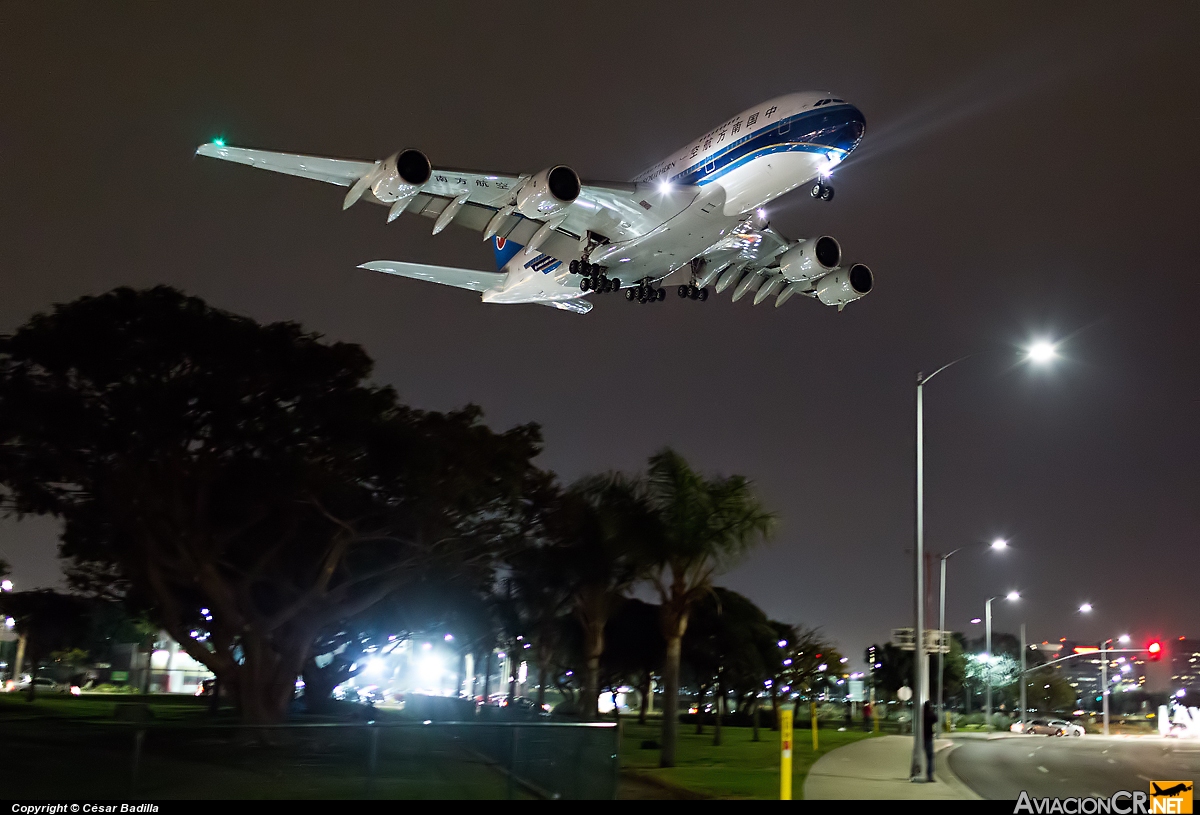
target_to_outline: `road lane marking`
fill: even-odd
[[[1035,754],[1034,752],[1030,752],[1029,755],[1031,758],[1035,756]]]
[[[1140,774],[1139,773],[1137,777],[1145,781],[1150,782],[1153,780],[1144,775]]]
[[[1039,765],[1037,769],[1041,772],[1044,773],[1049,773],[1049,771],[1046,767]]]

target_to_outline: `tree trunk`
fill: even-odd
[[[484,707],[490,703],[490,681],[492,670],[492,650],[490,647],[486,653],[485,662],[484,699]]]
[[[544,709],[545,699],[546,683],[548,674],[548,670],[544,662],[539,665],[538,676],[538,682],[537,703],[540,711]]]
[[[667,638],[663,670],[663,685],[664,689],[660,762],[660,767],[675,767],[678,732],[678,702],[682,631],[678,631],[675,635]]]
[[[752,740],[756,742],[760,741],[760,706],[757,697],[753,702],[752,722],[753,732]]]
[[[582,694],[582,713],[585,720],[593,721],[598,718],[599,681],[600,661],[604,648],[604,627],[602,623],[585,626],[585,643],[586,668]]]
[[[710,686],[705,684],[699,684],[698,689],[696,703],[696,726],[695,735],[701,735],[704,733],[703,727],[704,703]]]
[[[771,689],[771,703],[774,720],[771,727],[771,731],[777,731],[779,726],[779,697],[777,687],[777,683],[773,683]]]
[[[652,678],[650,672],[646,671],[644,675],[644,681],[639,687],[639,692],[641,696],[639,708],[638,723],[642,725],[646,724],[651,699],[652,687]]]

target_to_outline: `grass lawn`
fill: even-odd
[[[0,743],[5,746],[4,795],[10,798],[164,798],[168,799],[375,798],[420,799],[530,797],[447,731],[381,728],[378,739],[378,771],[373,786],[368,784],[368,733],[360,728],[314,728],[282,732],[267,746],[229,727],[213,727],[203,700],[185,697],[148,697],[155,719],[145,735],[135,787],[132,762],[135,726],[114,720],[116,704],[140,701],[136,696],[100,696],[76,698],[46,695],[29,704],[21,694],[0,694]]]
[[[765,728],[760,729],[761,742],[752,742],[752,728],[722,728],[722,747],[712,746],[712,727],[706,727],[704,735],[696,735],[694,725],[680,724],[676,768],[658,768],[659,749],[641,749],[642,740],[661,741],[661,726],[657,721],[643,726],[628,720],[624,725],[621,757],[622,767],[713,798],[734,799],[778,799],[780,790],[780,752],[779,733]],[[860,730],[841,732],[831,728],[818,731],[819,749],[813,752],[810,730],[794,730],[796,743],[793,752],[793,799],[802,799],[804,779],[816,759],[833,749],[870,736]]]

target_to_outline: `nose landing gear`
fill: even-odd
[[[834,190],[832,186],[819,181],[817,181],[810,190],[811,196],[815,199],[819,199],[825,201],[831,201],[834,196]]]

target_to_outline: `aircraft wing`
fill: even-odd
[[[579,197],[570,207],[566,218],[538,248],[560,259],[575,257],[580,253],[580,244],[589,231],[615,242],[637,238],[661,226],[688,206],[700,192],[698,187],[677,184],[665,190],[655,185],[584,180]],[[404,212],[436,219],[456,198],[467,196],[452,222],[482,232],[498,209],[512,202],[519,188],[532,175],[433,167],[430,178]],[[243,148],[214,143],[199,146],[196,154],[346,187],[372,173],[379,162],[330,158]],[[525,244],[543,224],[515,213],[506,217],[495,234]],[[366,190],[361,199],[390,206]]]

